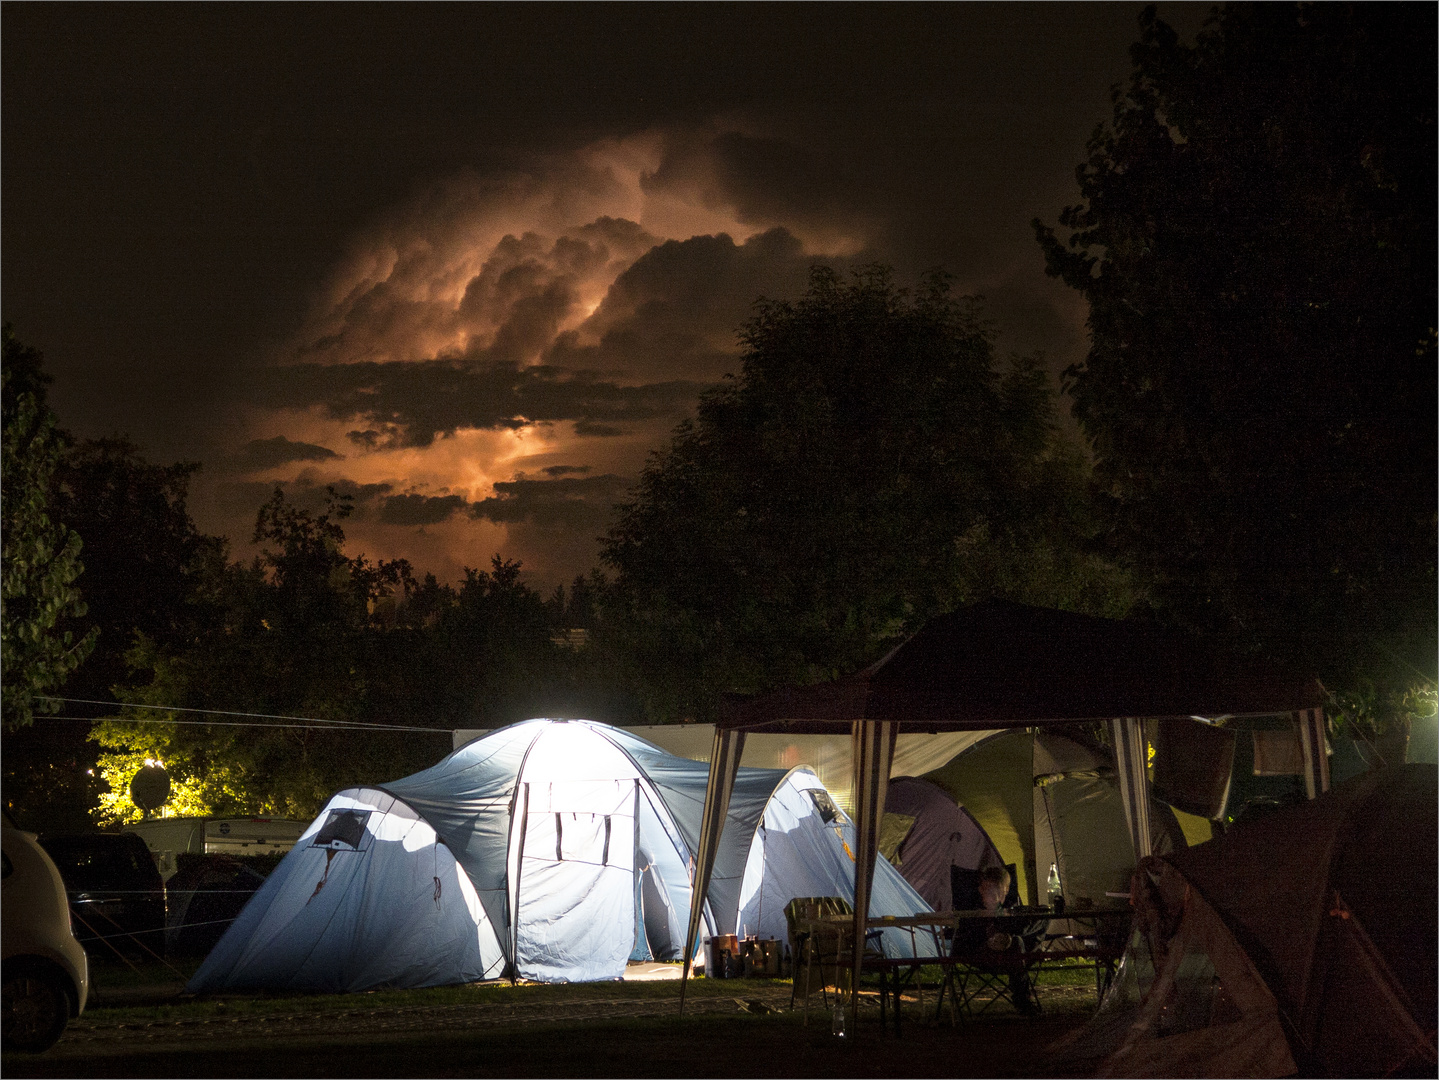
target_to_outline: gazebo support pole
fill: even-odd
[[[1141,718],[1125,717],[1110,720],[1110,727],[1115,756],[1115,763],[1125,815],[1137,860],[1152,854],[1149,814],[1149,784],[1147,767],[1148,749],[1144,733],[1144,723]]]
[[[858,995],[865,943],[867,918],[889,775],[893,762],[898,723],[891,721],[855,720],[852,725],[856,840],[851,1002],[852,1023],[858,1025]]]
[[[741,730],[724,729],[716,726],[700,831],[699,846],[693,870],[690,917],[683,958],[679,1011],[683,1013],[686,987],[712,872],[723,830],[745,740],[745,733]]]
[[[1312,799],[1330,789],[1330,774],[1327,749],[1325,716],[1321,707],[1294,712],[1293,719],[1298,731],[1302,755],[1303,767],[1307,798]]]

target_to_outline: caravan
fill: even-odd
[[[212,818],[196,817],[176,817],[145,820],[125,826],[122,831],[136,834],[144,840],[162,877],[166,882],[178,872],[180,854],[193,853],[244,855],[282,854],[293,847],[307,826],[307,822],[265,817]]]

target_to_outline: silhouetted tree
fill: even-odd
[[[848,281],[820,266],[799,302],[762,301],[742,332],[743,372],[703,398],[696,418],[679,427],[668,449],[653,458],[605,543],[602,558],[619,573],[610,605],[629,643],[622,649],[656,719],[703,715],[715,707],[720,693],[830,677],[859,667],[895,636],[962,601],[998,592],[1051,601],[1066,577],[1070,604],[1103,609],[1115,595],[1072,543],[1081,533],[1082,461],[1056,441],[1049,386],[1036,362],[1016,361],[1004,371],[995,362],[991,337],[974,301],[952,298],[944,274],[931,274],[914,297],[895,287],[888,270],[873,267]],[[1046,544],[1052,557],[1038,580],[1036,550]]]
[[[64,694],[75,699],[110,699],[113,686],[127,678],[125,655],[141,632],[163,647],[177,644],[198,631],[199,625],[218,614],[200,584],[218,559],[223,565],[224,541],[199,532],[186,507],[190,479],[200,466],[190,462],[158,467],[144,459],[138,447],[119,436],[78,442],[66,452],[55,476],[55,502],[61,516],[82,538],[85,568],[76,583],[89,610],[76,626],[98,630],[96,647],[84,666],[66,681]]]
[[[54,692],[94,645],[94,634],[77,635],[62,622],[85,615],[86,608],[75,583],[82,571],[80,536],[54,516],[52,481],[66,445],[46,401],[47,376],[39,351],[18,341],[7,323],[3,328],[3,356],[0,360],[0,425],[0,473],[5,487],[0,506],[0,668],[4,670],[3,725],[7,731],[31,724],[35,713],[55,713],[58,706],[44,697]]]
[[[1143,571],[1169,618],[1230,633],[1243,644],[1312,664],[1352,703],[1367,685],[1370,711],[1402,711],[1406,693],[1432,683],[1435,659],[1436,433],[1435,8],[1426,5],[1242,4],[1218,10],[1190,47],[1147,9],[1128,87],[1116,89],[1113,118],[1096,132],[1077,174],[1084,202],[1061,214],[1068,242],[1035,221],[1050,269],[1089,301],[1090,353],[1067,373],[1077,415],[1091,440],[1114,553]]]

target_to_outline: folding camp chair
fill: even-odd
[[[956,1014],[971,1018],[981,1015],[999,1001],[1008,1001],[1017,1012],[1033,1013],[1039,1010],[1031,973],[1032,955],[1016,949],[1000,951],[985,948],[977,950],[964,950],[952,954],[938,996],[935,1017],[941,1015],[947,994],[950,999],[952,1024]]]
[[[853,909],[849,902],[839,897],[798,897],[790,901],[785,907],[793,979],[791,1002],[792,1009],[797,997],[803,998],[807,1024],[809,996],[818,988],[828,1008],[828,987],[833,984],[839,992],[839,974],[844,948],[850,939],[841,925],[818,922],[826,916],[852,915]],[[833,973],[833,981],[827,977],[827,970]]]
[[[846,980],[843,976],[852,966],[852,928],[847,922],[827,921],[829,916],[852,916],[853,909],[849,901],[839,897],[805,897],[792,899],[785,908],[793,977],[791,1003],[792,1009],[797,998],[803,998],[807,1025],[809,997],[816,991],[820,991],[825,1008],[830,1008],[830,987],[834,988],[835,1004],[841,1004]],[[877,931],[866,935],[866,961],[882,959]]]

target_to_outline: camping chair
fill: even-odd
[[[828,1007],[828,988],[832,981],[826,977],[826,967],[834,972],[833,983],[838,991],[840,961],[847,936],[840,925],[816,924],[816,920],[833,915],[850,915],[854,911],[848,901],[838,897],[796,897],[785,906],[793,982],[790,1008],[798,997],[803,999],[807,1024],[809,997],[817,988]]]
[[[837,922],[817,922],[829,916],[848,916],[854,914],[850,902],[840,897],[800,897],[790,901],[785,908],[793,977],[791,1003],[793,1009],[796,998],[803,998],[805,1021],[807,1025],[809,997],[818,989],[825,1007],[829,1008],[829,987],[834,986],[837,1004],[841,1003],[845,983],[840,974],[852,965],[852,930],[849,925]],[[882,958],[877,942],[878,932],[867,934],[866,960]]]
[[[950,999],[952,1023],[956,1012],[971,1017],[980,1015],[1000,1000],[1008,1001],[1017,1012],[1028,1013],[1038,1011],[1031,971],[1033,954],[1027,935],[1013,934],[1011,946],[1002,950],[991,948],[988,940],[995,927],[987,919],[958,923],[951,939],[951,950],[936,1006],[936,1020],[942,1010],[947,993]],[[974,911],[980,908],[980,870],[951,866],[951,882],[953,903],[955,911]],[[1011,897],[1014,893],[1015,873],[1010,865]]]
[[[998,1001],[1008,1001],[1017,1012],[1029,1014],[1038,1011],[1031,970],[1031,956],[1018,947],[1000,951],[982,946],[976,949],[961,948],[952,952],[944,983],[940,987],[936,1008],[936,1019],[943,1010],[947,993],[950,998],[951,1024],[957,1013],[972,1018],[983,1014]]]

